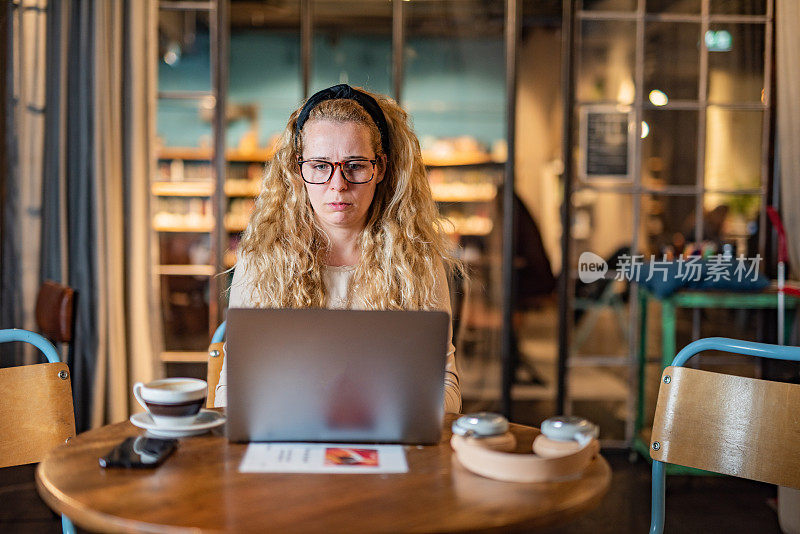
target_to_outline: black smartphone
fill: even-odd
[[[127,438],[108,453],[108,454],[98,459],[101,467],[151,468],[159,465],[176,449],[177,439],[163,439],[140,436]]]

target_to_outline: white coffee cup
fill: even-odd
[[[149,413],[156,425],[166,427],[178,427],[189,426],[195,421],[206,399],[208,387],[206,381],[192,378],[166,378],[145,383],[137,382],[133,387],[133,394],[142,407]]]

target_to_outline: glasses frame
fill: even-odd
[[[361,185],[371,182],[375,176],[375,169],[378,159],[359,158],[355,158],[347,160],[333,162],[317,159],[308,159],[304,160],[298,158],[298,164],[302,180],[311,185],[323,185],[329,182],[332,178],[337,166],[339,167],[342,177],[349,183],[355,185]],[[302,171],[302,165],[307,162],[312,162],[310,161],[328,164],[332,167],[328,178],[322,182],[311,182],[304,177]],[[356,182],[349,179],[343,167],[343,164],[352,162],[370,162],[372,165],[372,173],[369,180],[361,182]]]

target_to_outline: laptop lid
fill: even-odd
[[[443,416],[444,373],[449,315],[440,311],[381,311],[310,309],[258,309],[230,308],[227,315],[226,358],[228,387],[227,434],[230,441],[312,441],[406,443],[437,443],[440,438]]]

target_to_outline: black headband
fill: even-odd
[[[384,115],[378,103],[372,96],[357,90],[346,84],[339,84],[317,92],[308,99],[302,109],[297,119],[295,130],[296,139],[299,147],[300,133],[312,109],[323,101],[335,99],[347,99],[355,101],[368,113],[378,128],[381,136],[381,145],[384,153],[388,158],[390,144],[389,139],[388,126]]]

